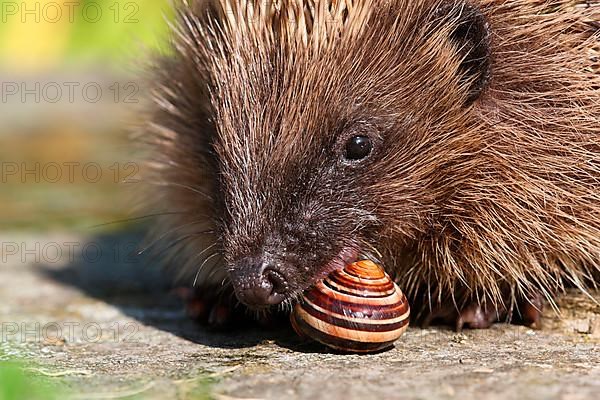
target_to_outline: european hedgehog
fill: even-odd
[[[150,194],[163,211],[155,231],[168,242],[169,261],[188,285],[196,287],[191,312],[212,324],[222,324],[249,311],[285,311],[310,285],[346,263],[365,257],[381,263],[405,290],[424,321],[439,319],[472,328],[486,328],[499,319],[538,324],[542,301],[555,307],[555,297],[568,286],[586,290],[600,282],[600,4],[589,1],[531,0],[208,0],[178,2],[170,50],[158,59],[153,80],[155,104],[151,114],[153,181],[161,186]]]

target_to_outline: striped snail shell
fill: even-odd
[[[364,260],[347,265],[343,269],[335,271],[304,294],[303,300],[296,305],[291,316],[292,326],[299,335],[308,337],[337,350],[353,352],[375,352],[389,347],[407,330],[409,319],[409,307],[406,297],[380,266],[368,260]]]

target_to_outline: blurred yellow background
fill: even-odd
[[[149,54],[164,47],[167,21],[172,17],[168,0],[78,1],[20,0],[0,2],[0,123],[0,228],[4,230],[80,230],[128,217],[132,207],[129,195],[141,168],[140,157],[127,140],[131,127],[138,125],[144,100],[144,83],[139,79]]]

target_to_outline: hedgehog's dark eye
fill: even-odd
[[[351,137],[347,142],[345,146],[345,150],[344,157],[348,160],[354,161],[363,159],[367,157],[371,153],[373,146],[370,137],[360,135]]]

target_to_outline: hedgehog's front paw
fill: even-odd
[[[455,330],[460,332],[463,328],[478,329],[486,329],[490,327],[502,317],[507,315],[506,312],[502,312],[492,307],[487,307],[484,305],[474,302],[459,310],[453,305],[446,307],[440,307],[430,312],[422,323],[426,326],[437,323],[454,326]]]
[[[455,329],[460,332],[465,327],[473,329],[486,329],[492,326],[496,322],[507,316],[507,312],[503,307],[499,308],[493,307],[488,305],[484,305],[476,303],[473,303],[464,308],[458,313],[455,324]]]
[[[282,321],[287,321],[287,314],[283,319],[283,314],[266,311],[262,312],[252,312],[244,305],[239,302],[233,293],[223,293],[219,291],[207,289],[181,287],[175,289],[175,293],[183,300],[188,317],[212,329],[220,329],[244,327],[251,326],[257,324],[264,328],[276,328],[280,326]]]
[[[214,329],[226,328],[246,320],[245,310],[238,303],[233,295],[227,295],[219,294],[217,291],[204,289],[204,290],[189,288],[178,288],[174,291],[183,300],[187,315],[191,318]]]
[[[473,302],[462,308],[458,309],[453,305],[446,307],[441,307],[430,312],[424,321],[424,325],[429,325],[437,322],[448,325],[453,325],[458,332],[465,328],[472,329],[487,329],[497,322],[509,322],[515,324],[520,324],[535,329],[541,329],[541,319],[543,308],[543,297],[538,293],[526,298],[521,298],[516,301],[514,307],[506,307],[501,305],[495,306],[488,304],[482,304],[478,302]]]
[[[459,331],[465,327],[473,329],[485,329],[490,327],[493,323],[504,321],[529,327],[535,329],[541,329],[541,320],[543,308],[543,298],[538,292],[530,296],[517,299],[514,309],[500,305],[497,307],[473,303],[461,310],[458,314],[456,321],[456,330]]]
[[[524,325],[533,329],[541,329],[541,318],[543,313],[544,299],[540,293],[536,293],[517,302],[518,310],[517,315],[513,315],[512,321]]]

